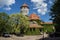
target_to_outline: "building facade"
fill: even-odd
[[[20,11],[25,17],[27,15],[29,18],[29,23],[30,21],[29,28],[30,31],[35,31],[37,29],[38,31],[38,28],[40,32],[42,32],[43,26],[43,25],[47,24],[48,25],[54,24],[51,22],[41,22],[40,18],[36,13],[32,13],[32,14],[28,16],[29,12],[29,8],[30,9],[27,4],[24,3],[20,8],[21,8],[21,11]]]

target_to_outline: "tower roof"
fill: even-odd
[[[28,6],[25,2],[22,6]]]
[[[20,7],[23,8],[21,7],[25,7],[29,8],[27,4],[25,3]]]
[[[39,20],[39,16],[34,13],[32,13],[29,17],[30,20]]]

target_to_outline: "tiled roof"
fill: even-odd
[[[21,6],[26,7],[27,7],[29,6],[25,3]]]
[[[29,17],[30,20],[37,20],[38,19],[39,21],[39,16],[34,13],[32,13]]]
[[[41,22],[41,24],[54,24],[51,22],[43,22],[45,23]]]
[[[25,3],[19,8],[25,7],[29,8],[29,6]]]
[[[33,28],[43,28],[43,26],[36,24],[30,24],[30,26],[28,27]]]

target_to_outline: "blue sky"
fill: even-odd
[[[19,13],[20,12],[20,8],[24,3],[28,4],[28,5],[30,9],[29,15],[33,13],[33,12],[37,14],[40,18],[42,20],[46,22],[50,22],[52,20],[49,20],[50,18],[49,14],[51,6],[53,5],[54,0],[0,0],[0,12],[6,12],[8,14]]]

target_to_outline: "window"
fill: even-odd
[[[31,24],[36,24],[36,21],[30,21]]]
[[[33,31],[35,31],[35,28],[33,28]]]

